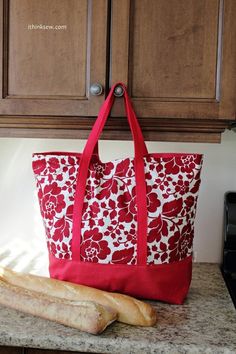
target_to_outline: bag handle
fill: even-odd
[[[147,148],[138,122],[128,95],[126,86],[122,83],[117,83],[113,85],[109,93],[109,94],[101,108],[97,119],[95,122],[86,144],[83,153],[88,156],[92,155],[93,152],[102,131],[109,115],[111,109],[114,102],[114,91],[117,85],[121,85],[124,90],[124,96],[126,112],[135,145],[135,154],[144,156],[148,154]]]
[[[77,176],[73,216],[72,244],[71,247],[73,260],[80,261],[81,224],[84,199],[86,187],[86,183],[90,161],[95,147],[108,117],[114,101],[114,92],[115,88],[118,84],[122,86],[124,90],[124,97],[126,112],[134,143],[134,150],[135,154],[134,159],[134,164],[136,184],[137,223],[137,265],[146,265],[147,251],[147,210],[146,187],[144,165],[144,161],[143,157],[148,154],[147,150],[141,130],[135,114],[132,107],[125,85],[122,83],[118,83],[113,85],[108,95],[101,108],[97,119],[95,122],[84,149],[80,159],[79,171]]]

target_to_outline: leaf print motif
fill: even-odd
[[[128,263],[132,260],[134,253],[134,247],[130,247],[132,248],[124,249],[119,251],[115,251],[113,254],[112,259],[112,263],[125,264],[130,264]]]
[[[166,202],[163,206],[163,216],[171,218],[171,217],[175,217],[181,212],[183,205],[183,200],[184,199],[180,198],[179,199],[171,201],[172,202]]]

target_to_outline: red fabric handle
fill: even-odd
[[[131,130],[134,142],[134,149],[135,153],[134,164],[136,183],[137,216],[137,222],[138,226],[137,235],[137,265],[146,265],[147,251],[147,210],[146,187],[144,167],[144,161],[143,157],[148,153],[140,127],[128,96],[127,90],[124,84],[118,83],[112,87],[108,96],[101,108],[97,119],[93,127],[82,154],[81,156],[79,169],[77,179],[73,216],[73,232],[71,250],[72,248],[72,260],[80,260],[81,225],[82,214],[86,185],[88,171],[91,158],[101,133],[105,124],[114,101],[114,89],[118,84],[122,86],[124,90],[124,94],[125,106],[128,120]]]
[[[94,150],[94,148],[98,140],[106,122],[113,104],[114,100],[114,90],[117,85],[121,85],[124,90],[124,96],[126,112],[128,120],[132,133],[135,146],[135,155],[144,157],[148,153],[146,145],[139,125],[135,114],[132,107],[125,85],[122,83],[118,83],[113,85],[109,93],[109,94],[100,110],[97,120],[95,122],[84,149],[83,154],[88,155],[86,156],[91,156]]]

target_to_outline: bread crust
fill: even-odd
[[[0,267],[0,276],[5,281],[11,284],[48,295],[64,299],[75,301],[92,301],[111,308],[119,314],[117,320],[121,322],[133,325],[146,326],[153,326],[157,320],[157,315],[155,309],[149,304],[126,295],[108,292],[82,285],[79,285],[63,281],[30,274],[19,273],[4,267]]]
[[[65,300],[55,297],[30,290],[10,284],[0,279],[0,304],[28,314],[36,316],[49,320],[93,334],[99,334],[111,323],[116,320],[117,316],[116,312],[99,304],[88,301],[75,301]]]

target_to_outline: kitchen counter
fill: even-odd
[[[91,335],[57,324],[2,307],[0,307],[0,346],[13,346],[54,349],[82,352],[111,353],[127,354],[136,353],[166,353],[170,354],[175,353],[215,353],[236,353],[236,312],[221,275],[218,265],[205,263],[194,264],[191,289],[184,305],[170,305],[158,302],[151,302],[158,311],[158,321],[155,327],[135,327],[119,323],[114,323],[102,334],[98,336]]]

